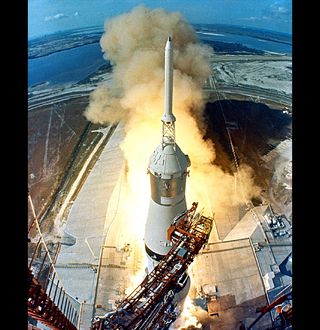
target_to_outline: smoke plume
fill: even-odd
[[[178,13],[169,13],[161,9],[150,10],[143,6],[139,6],[130,12],[114,18],[105,24],[105,31],[100,41],[104,55],[113,65],[112,84],[110,88],[102,87],[98,88],[91,94],[89,105],[85,112],[86,119],[96,123],[112,123],[120,121],[125,123],[126,136],[121,146],[128,164],[128,179],[132,187],[136,187],[136,183],[148,185],[146,172],[149,156],[161,140],[161,117],[163,110],[164,82],[164,48],[168,36],[172,36],[174,47],[174,77],[173,110],[176,117],[176,139],[181,148],[191,159],[191,174],[187,184],[187,194],[188,204],[197,200],[205,209],[214,211],[227,205],[235,205],[248,199],[260,191],[253,183],[251,168],[244,166],[240,167],[238,184],[241,180],[241,194],[235,187],[235,177],[222,171],[218,166],[213,165],[215,154],[213,142],[203,139],[205,124],[203,120],[204,100],[202,90],[202,85],[211,73],[209,58],[213,55],[211,48],[198,43],[195,31]]]
[[[164,63],[164,47],[168,36],[172,36],[174,43],[174,112],[178,114],[192,111],[192,115],[200,118],[203,107],[203,101],[201,86],[211,72],[208,60],[212,53],[211,48],[198,44],[195,32],[190,25],[183,21],[179,13],[168,13],[161,9],[150,10],[140,5],[130,13],[119,16],[108,22],[105,27],[106,31],[102,37],[100,43],[104,53],[104,57],[114,63],[113,80],[113,86],[109,89],[102,87],[92,93],[89,107],[86,112],[86,117],[93,122],[116,122],[120,120],[128,120],[132,121],[132,117],[142,116],[159,122],[163,101]]]

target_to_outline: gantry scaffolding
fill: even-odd
[[[153,270],[151,273],[147,274],[139,286],[119,304],[116,310],[108,313],[101,317],[97,316],[91,330],[114,329],[137,329],[141,330],[154,329],[168,329],[171,323],[176,319],[177,315],[175,309],[176,305],[175,294],[183,288],[187,280],[186,270],[200,250],[208,240],[212,227],[213,219],[196,213],[198,203],[194,202],[189,210],[175,218],[172,224],[167,231],[168,240],[172,241],[172,247],[168,253]]]

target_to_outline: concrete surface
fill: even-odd
[[[66,291],[81,302],[92,305],[94,300],[96,281],[96,274],[100,251],[100,248],[104,241],[110,223],[107,220],[108,202],[124,166],[124,161],[123,154],[119,145],[123,138],[124,134],[123,126],[119,124],[100,156],[94,167],[88,176],[79,193],[69,213],[65,229],[67,233],[76,239],[75,244],[71,246],[62,246],[57,260],[56,267],[60,278]],[[87,305],[86,309],[87,315],[90,309]]]

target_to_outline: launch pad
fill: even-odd
[[[115,311],[109,312],[103,317],[98,317],[94,323],[92,329],[96,330],[107,329],[168,329],[172,322],[174,322],[177,316],[175,308],[178,302],[176,295],[180,290],[176,290],[180,287],[184,287],[187,278],[185,271],[203,246],[208,240],[213,224],[212,219],[206,217],[195,212],[197,207],[197,203],[193,203],[191,208],[182,215],[176,218],[167,231],[168,240],[172,242],[173,245],[167,255],[163,257],[158,265],[145,277],[141,283],[130,295],[123,299]]]

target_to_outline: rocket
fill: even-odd
[[[151,195],[145,230],[144,242],[148,261],[148,270],[150,273],[153,269],[169,251],[171,247],[171,242],[167,240],[167,230],[173,222],[174,218],[181,214],[187,210],[185,195],[186,179],[188,175],[188,168],[191,164],[188,156],[182,152],[175,140],[175,123],[176,119],[172,111],[173,87],[173,43],[170,36],[166,42],[165,51],[165,81],[164,112],[162,118],[162,141],[154,151],[150,158],[148,168],[148,173],[150,177]]]

